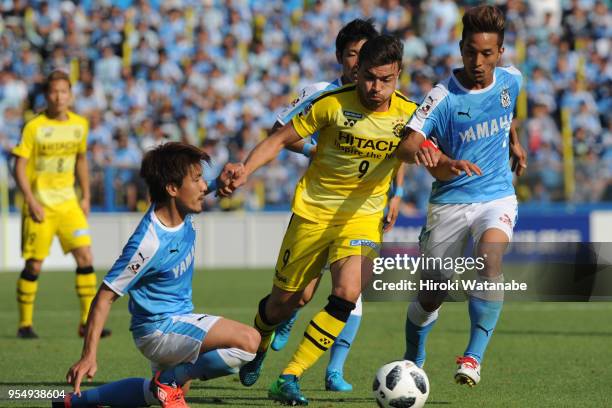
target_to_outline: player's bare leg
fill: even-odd
[[[290,333],[296,320],[299,309],[309,303],[317,289],[321,278],[321,274],[317,278],[313,279],[303,291],[302,298],[296,310],[292,313],[291,317],[282,323],[276,328],[274,338],[271,344],[271,348],[276,351],[282,350],[286,345],[288,341]]]

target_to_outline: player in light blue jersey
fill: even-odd
[[[192,294],[196,233],[193,226],[192,215],[201,211],[205,193],[215,190],[215,185],[228,179],[228,174],[221,175],[217,180],[206,182],[202,177],[202,161],[208,161],[208,156],[197,147],[174,142],[164,144],[148,152],[143,159],[141,174],[148,186],[152,204],[125,246],[121,255],[106,276],[92,304],[81,359],[68,370],[67,379],[74,387],[74,393],[69,394],[63,401],[53,403],[57,407],[124,406],[134,407],[145,406],[161,402],[162,407],[187,407],[181,388],[191,380],[199,378],[205,380],[236,373],[241,366],[254,358],[260,339],[259,333],[249,326],[217,316],[193,313]],[[99,338],[113,302],[124,294],[130,294],[129,309],[132,316],[130,328],[136,346],[150,362],[154,375],[153,379],[131,378],[111,383],[81,392],[80,385],[84,377],[93,378],[97,369],[96,357]]]
[[[522,83],[521,73],[513,67],[497,67],[503,53],[504,17],[498,8],[491,6],[478,6],[467,11],[463,18],[463,32],[460,48],[464,66],[452,72],[450,77],[432,89],[407,125],[407,134],[398,148],[398,158],[411,163],[424,164],[437,180],[433,183],[426,225],[423,229],[420,238],[421,250],[426,257],[441,258],[462,256],[470,234],[476,243],[475,256],[484,258],[484,267],[476,273],[479,281],[489,283],[503,282],[502,265],[503,254],[512,236],[517,217],[517,202],[512,181],[512,170],[516,169],[519,176],[526,167],[525,153],[512,126],[513,111]],[[456,382],[472,386],[480,382],[480,364],[500,314],[503,302],[503,291],[494,290],[480,291],[469,292],[470,339],[463,356],[457,359],[458,368],[455,376]],[[417,298],[408,308],[406,324],[406,358],[423,367],[425,359],[425,344],[427,336],[438,316],[438,311],[447,293],[443,291],[420,291]],[[443,281],[450,279],[454,270],[422,270],[422,280]],[[510,154],[515,159],[511,169],[509,161]]]

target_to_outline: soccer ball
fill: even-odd
[[[373,384],[372,390],[379,407],[384,408],[418,408],[423,407],[428,397],[429,391],[429,381],[427,376],[424,371],[411,361],[405,360],[399,360],[383,365],[377,372]]]

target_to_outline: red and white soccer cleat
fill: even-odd
[[[456,363],[458,364],[457,371],[455,375],[455,379],[456,383],[461,384],[466,384],[471,387],[472,387],[479,383],[480,379],[480,365],[477,360],[472,357],[467,356],[457,357]]]
[[[151,382],[151,390],[156,398],[160,401],[162,408],[189,408],[184,398],[184,394],[181,387],[174,384],[170,385],[163,384],[159,381],[159,377],[162,371],[158,371],[155,375]]]

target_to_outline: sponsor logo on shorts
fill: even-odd
[[[89,229],[78,229],[73,232],[73,237],[77,238],[78,237],[89,235],[90,235]]]
[[[512,228],[512,224],[513,224],[511,219],[509,215],[507,214],[503,214],[503,216],[500,216],[499,219],[501,222],[506,224],[510,227]]]
[[[366,246],[376,249],[380,246],[378,244],[370,240],[360,239],[350,240],[350,246]]]

